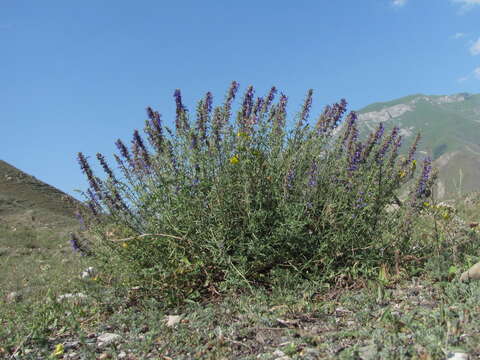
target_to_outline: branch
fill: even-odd
[[[136,236],[120,239],[113,239],[110,241],[115,242],[123,242],[131,240],[133,240],[141,238],[148,236],[160,236],[172,238],[180,240],[182,240],[185,238],[167,234],[143,234],[141,235]]]

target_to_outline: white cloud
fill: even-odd
[[[464,13],[472,9],[474,6],[479,5],[480,5],[480,0],[452,0],[452,2],[461,4],[462,5],[460,11],[462,13]]]
[[[393,0],[392,5],[397,7],[401,7],[405,5],[407,1],[408,0]]]
[[[450,37],[454,39],[459,39],[464,37],[465,35],[466,37],[466,34],[461,32],[458,32],[456,33]]]
[[[480,67],[477,67],[473,72],[475,77],[480,80]]]
[[[470,78],[467,76],[463,76],[465,77],[461,77],[456,80],[460,83],[461,83],[466,81]]]
[[[473,55],[479,55],[480,53],[480,38],[478,38],[477,41],[472,44],[470,48],[470,53]]]

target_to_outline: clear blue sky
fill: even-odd
[[[165,122],[172,124],[174,111],[173,90],[181,88],[186,106],[192,110],[197,100],[207,91],[213,91],[215,104],[222,101],[230,82],[236,79],[241,85],[241,93],[251,83],[261,95],[273,84],[289,96],[289,114],[297,111],[308,88],[314,88],[314,114],[318,113],[324,105],[345,97],[353,110],[374,102],[385,101],[416,93],[433,94],[478,93],[480,88],[480,0],[309,0],[220,1],[88,0],[81,1],[49,0],[0,0],[0,158],[71,195],[75,188],[86,189],[86,183],[76,161],[76,152],[81,151],[93,158],[97,151],[109,156],[115,151],[114,141],[119,138],[129,141],[134,128],[143,128],[146,106],[151,106],[162,114]]]

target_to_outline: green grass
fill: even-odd
[[[439,219],[436,235],[432,216],[425,215],[424,221],[414,234],[432,242],[442,238],[438,254],[433,254],[429,261],[402,267],[398,276],[392,268],[374,281],[358,279],[327,285],[287,277],[270,289],[256,288],[238,293],[229,293],[171,308],[134,288],[121,290],[99,284],[94,280],[80,280],[79,273],[89,265],[87,259],[72,254],[53,232],[27,231],[12,233],[2,229],[2,239],[16,237],[15,241],[8,244],[1,257],[9,271],[2,271],[0,314],[2,326],[0,332],[1,356],[7,357],[15,351],[21,359],[49,358],[58,344],[65,344],[64,356],[75,353],[72,358],[94,359],[109,353],[113,359],[124,351],[132,359],[158,358],[187,359],[197,358],[210,359],[274,359],[283,353],[294,359],[355,359],[370,352],[375,359],[444,359],[449,352],[464,351],[474,358],[480,355],[480,336],[476,327],[480,318],[480,283],[463,284],[457,281],[459,273],[468,267],[467,263],[455,262],[452,252],[453,245],[463,242],[460,233],[450,238]],[[472,194],[468,200],[456,202],[457,216],[468,222],[478,218],[480,211],[480,196]],[[118,343],[99,348],[95,337],[106,332],[118,334],[122,337]],[[81,292],[89,297],[85,300],[56,301],[57,295]],[[479,253],[478,244],[468,244],[460,250],[468,252],[472,262],[477,262]],[[24,296],[18,302],[6,303],[5,294],[11,290],[19,291]],[[181,321],[172,327],[166,326],[167,315],[181,315]],[[458,266],[458,274],[448,274],[449,266]],[[443,223],[453,232],[454,224]]]

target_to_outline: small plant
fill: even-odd
[[[410,230],[433,182],[430,160],[425,160],[420,178],[412,190],[410,199],[402,204],[397,197],[398,190],[414,177],[416,162],[414,158],[418,136],[406,157],[398,156],[402,141],[398,127],[386,134],[382,123],[363,143],[359,138],[356,112],[350,112],[343,121],[347,104],[345,100],[327,107],[315,121],[309,121],[313,90],[309,90],[292,129],[287,128],[287,97],[283,94],[274,102],[277,91],[274,86],[265,97],[255,97],[253,86],[247,88],[233,122],[232,105],[238,91],[238,83],[233,82],[222,105],[213,108],[212,94],[208,93],[199,101],[194,117],[183,105],[180,90],[175,91],[176,114],[174,131],[163,125],[160,114],[148,107],[145,130],[147,142],[136,129],[129,148],[120,139],[116,143],[119,153],[114,157],[122,176],[115,173],[100,153],[97,158],[106,175],[102,180],[94,175],[85,155],[78,153],[79,163],[89,182],[89,188],[84,194],[91,212],[83,215],[90,251],[103,265],[109,281],[156,290],[159,296],[178,301],[247,285],[272,283],[272,277],[294,272],[308,279],[330,280],[340,275],[355,276],[378,274],[379,267],[399,261],[399,255],[413,252]],[[400,209],[388,212],[393,203]]]

